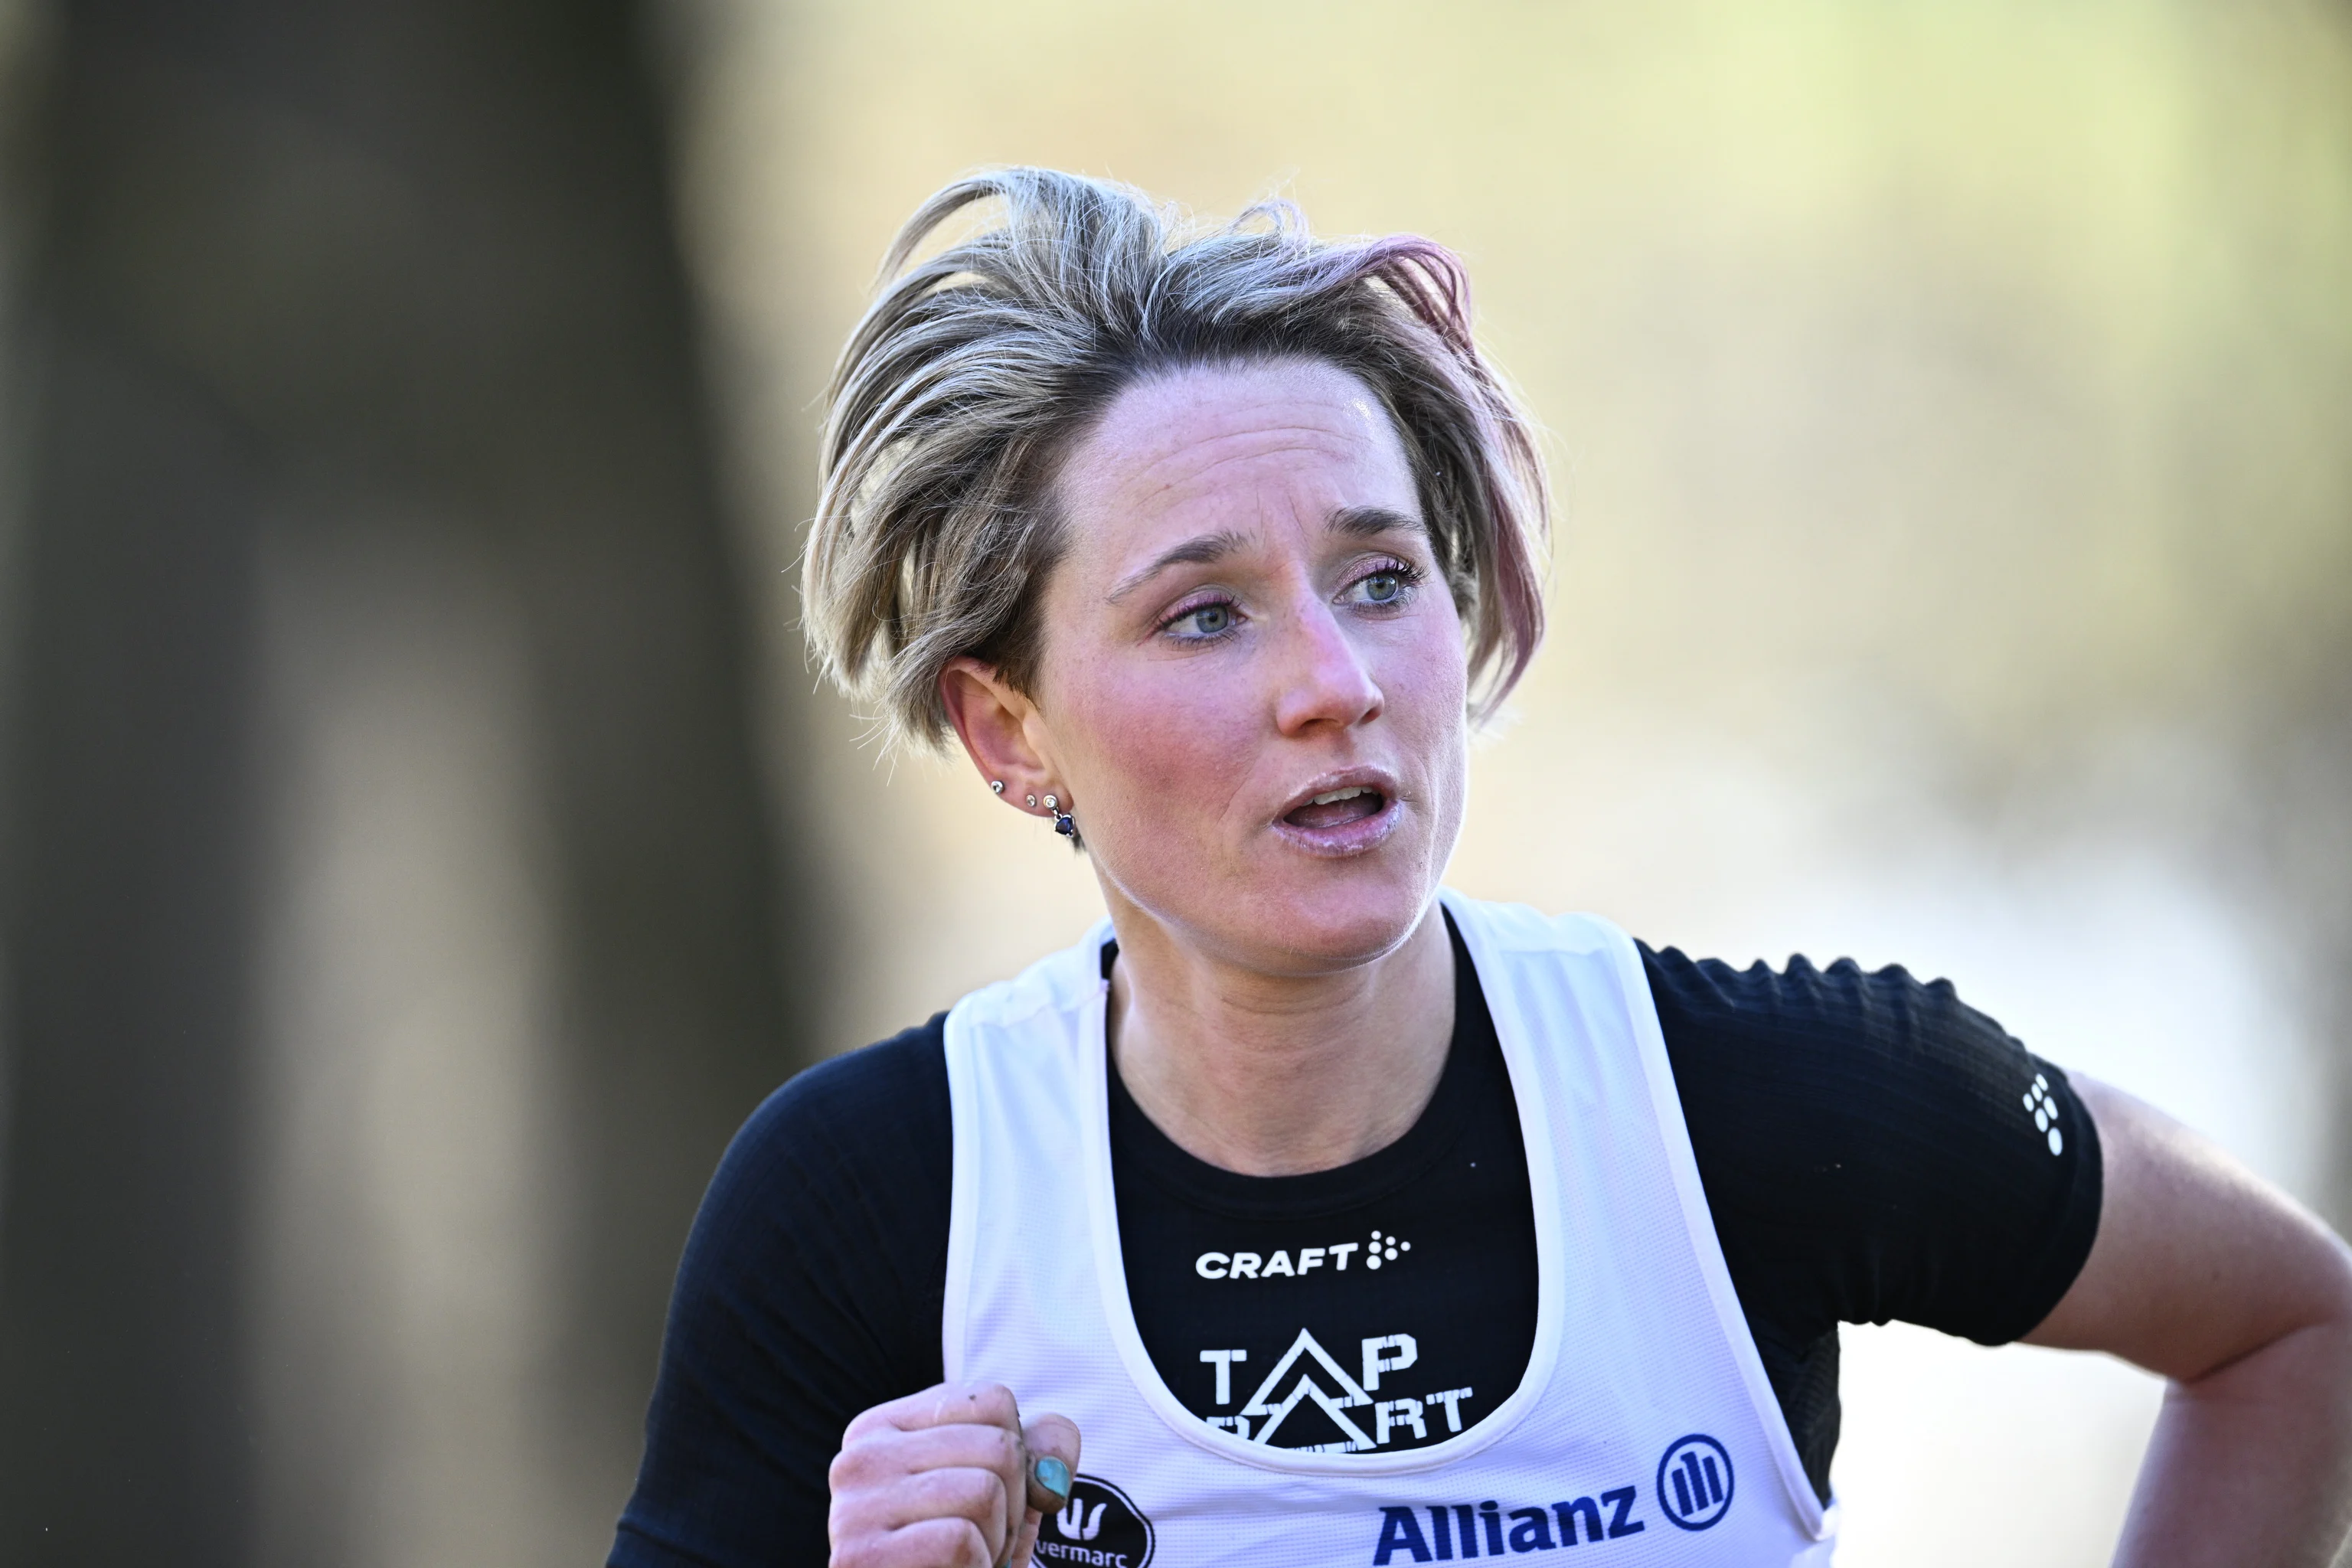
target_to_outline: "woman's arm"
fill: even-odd
[[[733,1141],[712,1180],[682,1258],[648,1416],[644,1463],[609,1556],[610,1568],[769,1568],[824,1563],[828,1553],[829,1469],[847,1425],[862,1411],[938,1383],[941,1375],[940,1327],[951,1188],[950,1110],[939,1019],[921,1028],[808,1069],[768,1100]]]
[[[2073,1074],[2072,1083],[2095,1119],[2105,1156],[2105,1194],[2096,1239],[2076,1281],[2026,1342],[2112,1352],[2171,1379],[2115,1562],[2129,1568],[2328,1564],[2352,1523],[2352,1253],[2321,1222],[2194,1133],[2121,1091]]]

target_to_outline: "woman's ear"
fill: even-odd
[[[1003,784],[1003,798],[1032,816],[1040,810],[1025,803],[1052,790],[1050,766],[1031,743],[1029,721],[1036,712],[1034,702],[1005,680],[997,668],[966,656],[950,661],[940,672],[939,689],[943,706],[967,753],[985,781]]]

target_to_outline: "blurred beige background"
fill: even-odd
[[[1087,872],[955,763],[877,756],[829,693],[815,696],[791,625],[794,523],[811,509],[813,398],[895,225],[935,185],[973,164],[1031,161],[1123,178],[1215,216],[1278,191],[1328,231],[1421,230],[1470,258],[1487,341],[1546,423],[1563,500],[1549,647],[1475,762],[1475,805],[1452,879],[1471,893],[1605,911],[1650,941],[1745,962],[1801,951],[1947,975],[2037,1050],[2145,1093],[2315,1203],[2329,1204],[2343,1000],[2352,544],[2352,17],[2314,5],[1863,5],[927,4],[851,5],[714,5],[704,16],[686,157],[688,232],[730,398],[733,466],[772,589],[771,680],[779,710],[814,706],[817,724],[783,731],[825,777],[855,954],[828,1036],[844,1047],[896,1030],[1073,935],[1099,907]],[[2104,1562],[2158,1394],[2154,1381],[2110,1362],[1967,1346],[1902,1328],[1848,1331],[1847,1429],[1837,1468],[1853,1565]]]

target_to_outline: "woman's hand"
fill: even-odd
[[[828,1522],[833,1568],[1016,1568],[1027,1563],[1043,1513],[1066,1503],[1079,1457],[1079,1435],[1074,1424],[1060,1415],[1044,1415],[1024,1428],[1014,1395],[1001,1384],[943,1384],[866,1410],[849,1424],[829,1473],[832,1500]]]
[[[2071,1080],[2096,1122],[2104,1156],[2104,1198],[2098,1235],[2077,1281],[2027,1342],[2113,1352],[2172,1379],[2115,1561],[2130,1568],[2185,1568],[2191,1564],[2325,1567],[2352,1523],[2352,1258],[2325,1226],[2194,1134],[2124,1093],[2074,1074]]]

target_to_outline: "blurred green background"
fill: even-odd
[[[2352,1204],[2352,12],[2321,3],[1228,5],[268,0],[0,0],[5,382],[0,384],[0,1563],[597,1562],[628,1482],[668,1278],[698,1189],[731,1127],[796,1065],[898,1029],[1072,936],[1099,905],[1085,869],[955,763],[880,756],[802,655],[792,568],[814,496],[815,395],[897,222],[959,171],[1018,160],[1121,177],[1213,216],[1280,193],[1328,231],[1421,230],[1467,256],[1487,342],[1544,422],[1562,499],[1549,647],[1474,760],[1475,807],[1453,879],[1472,893],[1601,910],[1649,940],[1737,960],[1845,954],[1947,976],[2040,1052],[2146,1093],[2344,1223]],[[2114,1363],[1871,1328],[1847,1334],[1846,1563],[1980,1563],[2057,1564],[2105,1561],[2157,1385]]]

